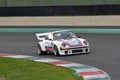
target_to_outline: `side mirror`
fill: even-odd
[[[81,38],[81,36],[79,35],[76,36],[79,38]]]

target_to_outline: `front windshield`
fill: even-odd
[[[54,40],[65,39],[76,38],[76,37],[73,33],[68,31],[63,31],[65,32],[58,32],[54,33]]]

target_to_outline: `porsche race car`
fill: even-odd
[[[77,54],[84,53],[88,53],[90,52],[89,43],[88,41],[82,38],[77,37],[75,34],[70,31],[65,30],[63,31],[57,31],[45,33],[36,33],[36,36],[39,41],[37,44],[37,51],[39,55],[49,53],[54,53],[54,55],[66,55]]]

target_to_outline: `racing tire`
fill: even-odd
[[[54,52],[53,50],[54,55],[59,56],[60,55],[58,49],[56,45],[54,47]]]
[[[38,55],[42,55],[45,54],[45,51],[42,51],[41,47],[38,43],[37,47],[37,51]]]

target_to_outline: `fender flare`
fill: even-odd
[[[39,42],[36,44],[40,46],[42,51],[46,51],[45,46],[43,42]]]
[[[61,54],[60,51],[61,53],[60,48],[60,46],[56,43],[54,43],[54,46],[56,46],[59,52],[59,54]]]

